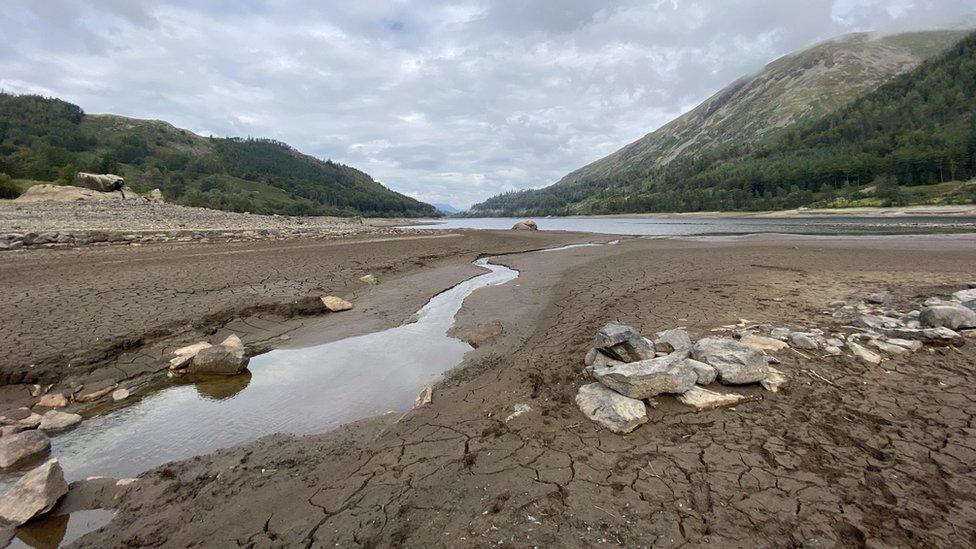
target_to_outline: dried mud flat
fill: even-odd
[[[778,355],[791,384],[782,392],[734,408],[695,413],[667,398],[659,398],[648,423],[629,435],[615,435],[586,420],[572,402],[578,388],[587,381],[581,364],[596,329],[607,321],[621,321],[647,333],[680,325],[697,335],[743,318],[799,328],[827,324],[822,312],[832,300],[853,300],[869,291],[888,290],[905,302],[952,291],[973,278],[976,243],[971,237],[919,237],[887,238],[815,238],[759,237],[667,240],[623,239],[618,245],[499,257],[494,261],[520,270],[520,278],[507,285],[482,289],[466,300],[454,330],[460,335],[497,320],[502,333],[467,355],[464,365],[434,390],[432,404],[403,415],[389,415],[312,437],[275,436],[147,472],[123,494],[115,520],[75,543],[85,547],[178,546],[569,546],[615,544],[631,546],[962,546],[976,544],[976,478],[973,473],[973,368],[976,345],[919,352],[872,366],[848,356],[805,358],[788,353]],[[362,245],[392,265],[386,277],[409,297],[399,307],[383,306],[392,295],[350,319],[360,330],[381,315],[384,323],[399,322],[433,289],[471,275],[467,261],[481,253],[503,253],[573,241],[573,235],[517,235],[485,232],[409,245],[411,254],[436,256],[407,269],[404,245]],[[324,250],[275,251],[274,266],[226,259],[229,271],[214,270],[213,279],[238,290],[257,284],[230,283],[243,275],[262,282],[272,270],[304,292],[302,273],[287,272],[287,259],[303,258],[308,272],[320,270]],[[148,298],[164,312],[173,298],[196,311],[207,311],[208,303],[155,293]],[[345,276],[357,275],[367,262],[351,253]],[[351,292],[366,302],[385,284]],[[436,283],[410,291],[428,273]],[[122,316],[109,325],[125,326],[138,321]]]

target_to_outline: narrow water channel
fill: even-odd
[[[53,439],[52,455],[59,458],[69,482],[90,476],[130,477],[167,462],[212,452],[273,433],[306,434],[321,433],[352,421],[410,407],[419,391],[460,362],[470,347],[467,343],[447,335],[465,298],[479,288],[503,284],[518,277],[517,271],[480,259],[475,264],[488,270],[432,298],[416,315],[416,321],[395,328],[307,348],[275,350],[252,358],[248,374],[163,389],[128,407],[86,420],[77,428]]]

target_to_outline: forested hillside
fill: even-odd
[[[783,209],[804,206],[887,205],[927,202],[968,202],[976,198],[972,184],[933,188],[928,185],[973,178],[975,135],[973,121],[975,72],[973,46],[976,36],[972,35],[913,69],[821,116],[799,120],[752,139],[740,132],[727,133],[720,141],[714,132],[705,146],[696,146],[695,154],[675,154],[666,161],[619,163],[610,173],[583,175],[578,181],[554,185],[545,189],[498,196],[472,209],[485,214],[567,214],[678,211]]]
[[[189,205],[266,214],[321,215],[420,216],[438,215],[433,207],[385,188],[363,172],[347,166],[302,154],[283,143],[271,140],[227,138],[205,138],[159,121],[140,120],[108,115],[87,115],[77,106],[57,99],[0,94],[0,173],[17,180],[70,182],[76,171],[121,174],[137,192],[159,187],[168,201]]]

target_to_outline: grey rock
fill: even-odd
[[[232,335],[220,344],[200,350],[193,358],[190,364],[186,369],[187,373],[200,374],[235,375],[242,373],[247,367],[249,360],[245,354],[245,348],[241,341],[236,335]]]
[[[641,400],[626,397],[598,383],[581,386],[575,399],[577,405],[586,417],[618,434],[627,434],[648,421],[646,406]]]
[[[881,356],[856,343],[850,342],[849,347],[854,355],[866,362],[873,364],[879,364],[883,359]]]
[[[7,491],[0,503],[0,518],[18,525],[22,524],[51,510],[54,506],[68,491],[68,485],[64,478],[63,471],[56,459],[52,459],[28,472],[12,487]]]
[[[789,337],[789,343],[795,348],[807,350],[817,350],[820,346],[817,341],[817,339],[813,334],[800,332],[792,332]]]
[[[65,430],[76,425],[82,421],[82,417],[78,414],[62,412],[55,410],[50,410],[42,415],[42,419],[38,428],[43,431],[49,432]]]
[[[772,329],[770,335],[773,337],[784,341],[788,339],[789,336],[792,331],[790,329],[781,327],[777,327]]]
[[[961,302],[965,302],[969,301],[976,300],[976,289],[968,289],[955,292],[952,294],[952,298],[956,301]]]
[[[611,368],[593,369],[593,376],[606,386],[627,397],[638,399],[643,399],[666,393],[679,394],[693,387],[698,378],[697,374],[679,358],[669,356],[628,363]]]
[[[949,301],[936,297],[930,297],[923,302],[923,306],[932,306],[955,303],[956,302]]]
[[[900,327],[903,324],[901,320],[896,318],[877,315],[865,314],[861,314],[854,317],[853,324],[856,326],[875,329],[888,329]]]
[[[679,329],[670,329],[660,332],[658,332],[654,341],[654,347],[656,351],[671,353],[677,351],[686,351],[691,349],[692,343],[690,336],[686,331]]]
[[[889,303],[892,299],[892,293],[885,291],[874,293],[868,295],[866,299],[869,303],[878,304],[885,304]]]
[[[606,354],[623,362],[632,362],[654,358],[655,354],[654,349],[640,333],[632,327],[616,323],[608,323],[599,329],[594,341],[594,347],[602,351]]]
[[[729,338],[712,337],[702,339],[695,343],[692,350],[693,358],[713,366],[718,371],[718,380],[725,384],[739,384],[756,383],[762,380],[765,375],[767,366],[766,359],[762,352]]]
[[[584,359],[585,366],[589,368],[605,368],[617,366],[624,364],[624,362],[611,358],[598,349],[594,348],[589,351]]]
[[[767,366],[766,374],[760,382],[763,388],[771,392],[779,392],[782,387],[786,385],[787,379],[783,373],[773,367]]]
[[[714,383],[717,377],[717,370],[710,365],[700,361],[689,358],[683,359],[683,364],[693,370],[697,377],[697,385],[708,385]]]
[[[919,320],[920,325],[924,328],[934,328],[943,327],[955,330],[961,329],[976,328],[976,311],[961,305],[937,305],[923,308],[920,313]]]
[[[940,327],[938,328],[914,329],[908,328],[894,329],[886,331],[887,335],[896,338],[922,341],[925,344],[937,346],[960,346],[966,343],[964,339],[959,333],[947,328]]]
[[[51,447],[50,439],[42,432],[35,430],[27,430],[0,438],[0,469],[10,468],[22,462],[37,458],[47,454]]]
[[[534,221],[530,220],[523,220],[525,221],[520,221],[513,225],[512,230],[521,231],[537,231],[538,229],[537,225]]]

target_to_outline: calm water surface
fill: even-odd
[[[976,217],[906,216],[884,218],[872,217],[851,217],[832,216],[826,217],[770,218],[675,218],[653,217],[567,217],[533,218],[541,230],[556,230],[625,235],[658,236],[724,235],[761,233],[813,234],[895,234],[976,232]],[[481,229],[510,229],[520,218],[459,218],[434,221],[436,224],[410,227],[417,230],[466,228]]]

